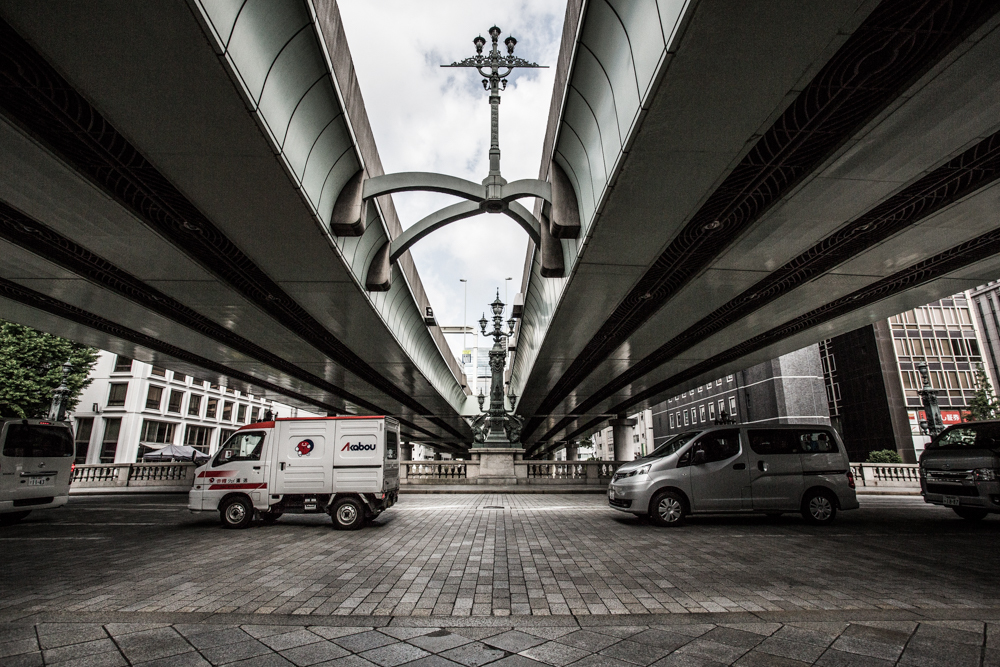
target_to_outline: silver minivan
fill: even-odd
[[[678,433],[645,457],[621,466],[616,472],[607,490],[611,508],[643,516],[662,526],[679,525],[688,514],[720,512],[750,512],[778,515],[787,512],[799,512],[812,524],[829,524],[839,511],[859,508],[847,453],[836,431],[832,427],[808,424],[761,426],[724,425]]]
[[[33,510],[59,507],[67,503],[74,461],[75,447],[72,430],[68,423],[34,419],[0,419],[0,526],[18,522]]]

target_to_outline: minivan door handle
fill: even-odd
[[[261,466],[253,466],[253,469],[256,470],[260,470],[261,468]]]
[[[759,471],[763,472],[767,472],[768,470],[768,464],[764,461],[758,461],[758,462],[757,466]]]
[[[742,463],[736,463],[731,467],[735,470],[743,470],[746,468],[746,464],[741,462]]]
[[[280,470],[285,470],[285,462],[281,462],[280,465]]]

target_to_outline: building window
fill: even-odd
[[[172,375],[172,379],[173,381],[186,384],[188,377],[187,375],[174,372]]]
[[[185,431],[184,444],[195,448],[203,453],[207,454],[209,450],[211,438],[212,428],[201,426],[187,425]]]
[[[151,384],[148,389],[147,397],[145,405],[146,409],[156,410],[160,409],[163,388]]]
[[[176,390],[171,390],[168,403],[168,412],[176,413],[180,414],[181,410],[183,396],[183,392]]]
[[[704,387],[699,385],[697,389],[698,393],[703,393],[704,389]]]
[[[94,418],[77,418],[76,423],[75,448],[75,463],[85,465],[93,428]]]
[[[726,377],[726,381],[729,382],[733,382],[734,380],[734,376],[735,375],[731,374]]]
[[[718,410],[721,418],[721,414],[726,411],[725,410],[724,405],[724,401],[720,399],[717,404],[718,406]]]
[[[166,369],[162,367],[157,366],[153,366],[151,370],[151,374],[155,376],[162,377],[166,378]]]
[[[221,448],[223,445],[236,431],[231,429],[220,429],[220,434],[219,447]]]
[[[247,407],[246,405],[240,404],[237,411],[237,423],[245,423]]]
[[[200,388],[203,388],[206,381],[202,379],[194,377],[192,379],[192,386]]]
[[[212,390],[217,390],[219,389],[219,385],[215,383],[210,383],[209,388]]]
[[[110,407],[120,407],[125,405],[128,385],[127,383],[114,383],[110,385],[107,405]]]
[[[160,445],[172,444],[175,427],[174,423],[149,420],[144,420],[140,440],[141,445],[155,444]],[[141,460],[141,457],[144,452],[140,450],[137,454],[137,460]]]
[[[224,402],[222,416],[223,421],[232,421],[233,403],[228,401]]]
[[[206,405],[206,413],[205,417],[209,419],[215,419],[217,414],[218,399],[214,398],[208,398]]]
[[[690,421],[689,412],[686,408],[683,412],[684,425],[686,426],[690,424]]]
[[[704,405],[703,405],[699,407],[700,420],[702,423],[706,422],[706,409]]]
[[[104,419],[105,425],[100,454],[100,459],[101,463],[112,463],[115,461],[122,420],[121,418]]]
[[[669,414],[669,426],[671,429],[675,428],[675,419],[673,414]]]
[[[737,402],[735,396],[731,396],[729,399],[730,414],[735,418],[737,414]]]
[[[115,363],[113,372],[118,373],[127,373],[131,372],[132,368],[133,359],[122,355],[116,355]]]
[[[258,420],[259,409],[256,407],[252,407],[250,415],[250,423],[256,423]]]
[[[708,415],[710,420],[714,421],[716,417],[715,412],[715,404],[713,403],[709,403],[708,408]]]
[[[197,417],[200,413],[201,395],[192,394],[189,400],[188,415]]]
[[[722,384],[722,379],[720,378],[715,381],[716,386],[721,386]]]

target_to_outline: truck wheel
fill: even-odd
[[[683,498],[675,492],[669,491],[664,491],[654,496],[650,504],[649,511],[650,518],[657,526],[668,527],[677,526],[683,523],[686,510]]]
[[[809,492],[803,500],[801,512],[806,521],[814,525],[827,525],[833,522],[837,512],[836,503],[829,492],[818,490]]]
[[[220,515],[224,528],[239,529],[246,528],[252,524],[254,512],[252,505],[247,498],[238,496],[227,500],[220,509]]]
[[[334,527],[340,530],[356,530],[361,528],[365,522],[365,510],[360,501],[354,498],[346,497],[335,502],[331,511],[331,516]]]
[[[267,525],[271,525],[275,523],[277,519],[281,517],[283,513],[279,511],[266,511],[260,513],[261,520]]]
[[[12,525],[17,523],[30,514],[30,510],[24,511],[0,514],[0,526]]]
[[[987,517],[988,511],[984,509],[965,507],[957,507],[953,508],[956,514],[963,519],[971,521],[979,521]]]

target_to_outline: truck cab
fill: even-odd
[[[194,485],[189,495],[189,510],[194,511],[219,511],[223,526],[230,528],[246,528],[258,517],[266,523],[272,523],[285,513],[328,513],[337,529],[358,529],[397,502],[399,485],[399,424],[390,417],[344,417],[279,419],[244,426],[231,436],[208,463],[197,469]]]

